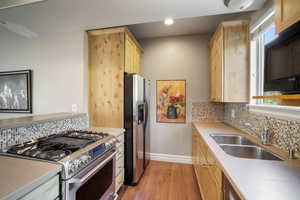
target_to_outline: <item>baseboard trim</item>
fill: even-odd
[[[190,156],[175,155],[169,154],[150,153],[150,160],[159,161],[170,162],[177,163],[192,164],[192,157]]]

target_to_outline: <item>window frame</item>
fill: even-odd
[[[251,98],[249,103],[247,106],[250,112],[257,114],[261,114],[268,115],[285,119],[300,120],[300,107],[294,106],[288,106],[267,104],[263,104],[263,99],[252,99],[252,96],[262,96],[264,93],[264,50],[263,45],[264,47],[263,35],[270,27],[275,25],[274,18],[275,12],[273,8],[266,11],[262,17],[255,23],[250,27],[250,33],[251,37],[250,44],[250,96]]]

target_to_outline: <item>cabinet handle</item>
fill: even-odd
[[[201,164],[202,167],[208,168],[213,166],[214,165],[208,164]]]

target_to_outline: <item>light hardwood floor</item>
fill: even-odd
[[[199,191],[193,169],[192,165],[151,161],[149,166],[146,171],[138,186],[132,187],[128,187],[121,199],[122,200],[201,200]]]

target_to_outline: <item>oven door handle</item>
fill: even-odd
[[[115,152],[112,154],[103,161],[97,166],[86,174],[86,175],[81,178],[72,178],[70,181],[69,179],[69,183],[77,183],[81,184],[85,182],[93,175],[108,162],[115,156],[117,152]]]

